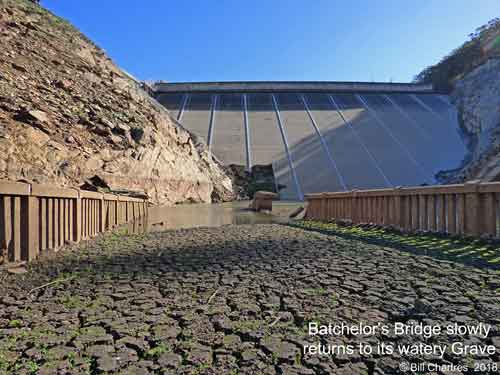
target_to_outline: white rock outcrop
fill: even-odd
[[[466,163],[457,171],[450,173],[446,182],[460,182],[468,180],[479,179],[486,181],[500,180],[500,58],[491,58],[486,62],[478,67],[456,83],[452,96],[452,101],[457,107],[460,125],[468,137],[470,154]]]

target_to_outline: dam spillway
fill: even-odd
[[[184,127],[205,140],[212,153],[226,165],[233,164],[244,165],[249,169],[255,165],[272,164],[281,199],[300,200],[308,193],[435,184],[437,172],[458,167],[466,154],[466,148],[460,133],[456,110],[447,96],[434,92],[431,85],[388,83],[312,82],[258,82],[160,83],[153,86],[154,96]]]

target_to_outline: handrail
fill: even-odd
[[[139,198],[68,188],[42,184],[31,184],[22,182],[0,181],[0,258],[8,262],[29,261],[36,258],[41,252],[50,249],[56,249],[67,243],[75,243],[93,237],[99,233],[109,230],[118,225],[126,223],[147,215],[147,200]]]
[[[392,189],[355,190],[347,192],[331,192],[308,194],[304,197],[308,203],[306,218],[323,221],[338,219],[350,220],[354,223],[373,223],[381,225],[391,225],[408,231],[418,230],[477,236],[484,235],[499,237],[500,221],[498,217],[500,212],[500,182],[487,182],[471,181],[463,184],[414,187],[399,187]]]

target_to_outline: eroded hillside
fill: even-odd
[[[494,18],[487,24],[477,28],[475,32],[470,35],[470,39],[446,56],[437,64],[427,68],[418,75],[415,80],[424,83],[432,83],[436,89],[450,93],[452,101],[457,107],[458,119],[469,148],[469,155],[457,169],[442,172],[439,177],[443,183],[459,183],[470,180],[500,181],[500,18]]]
[[[154,203],[171,203],[232,198],[232,185],[221,166],[190,133],[174,123],[165,110],[140,89],[138,83],[122,71],[95,45],[68,23],[28,0],[0,0],[0,179],[19,180],[42,183],[52,183],[62,186],[98,185],[115,190],[128,190],[145,192]]]
[[[462,79],[456,83],[452,96],[453,103],[457,106],[460,124],[469,141],[470,157],[460,170],[451,173],[447,182],[461,182],[476,179],[488,181],[500,181],[500,58],[492,58],[468,74]]]

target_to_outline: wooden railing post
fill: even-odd
[[[407,195],[406,192],[402,191],[401,193],[400,191],[401,212],[401,216],[402,228],[406,231],[412,230],[411,229],[411,200],[410,195]]]
[[[9,259],[9,247],[11,236],[11,220],[10,213],[11,215],[10,206],[10,197],[6,196],[2,196],[0,199],[0,257],[3,257],[7,262]]]
[[[438,208],[438,213],[439,223],[437,229],[437,231],[442,232],[446,232],[446,198],[445,194],[441,194],[437,196],[437,198],[439,203]]]
[[[106,213],[104,199],[104,195],[98,202],[98,212],[99,222],[98,231],[100,232],[104,232],[105,230]]]
[[[480,210],[481,216],[483,220],[482,225],[480,232],[485,233],[492,236],[496,236],[496,220],[497,202],[496,198],[495,193],[485,193],[487,194],[482,194],[480,204]]]
[[[78,191],[78,195],[74,202],[73,209],[73,241],[76,242],[80,242],[82,238],[82,199],[80,195],[80,191]]]
[[[434,232],[437,230],[436,207],[436,195],[432,194],[428,196],[427,206],[428,204],[428,220],[427,229],[430,231]]]
[[[401,191],[402,187],[398,186],[393,190],[394,208],[393,206],[394,212],[393,223],[391,223],[397,227],[397,228],[402,229],[404,225],[402,221],[402,216],[403,218],[402,212],[401,195]]]
[[[320,214],[320,219],[326,221],[327,219],[327,209],[326,211],[327,205],[327,197],[326,193],[323,193],[322,196],[320,203],[321,207]]]
[[[22,197],[21,208],[21,228],[20,226],[21,234],[21,260],[29,261],[34,259],[38,255],[39,249],[39,202],[37,197],[31,196]]]
[[[418,220],[419,224],[418,228],[421,230],[427,230],[427,225],[428,219],[427,221],[428,216],[427,209],[427,200],[428,196],[424,192],[423,194],[419,194],[418,196],[419,204],[419,218]]]
[[[12,199],[13,225],[12,238],[11,240],[12,246],[11,246],[13,258],[11,258],[15,261],[19,261],[22,259],[21,256],[21,197],[16,196]]]
[[[482,219],[479,211],[480,209],[479,182],[478,180],[476,180],[465,183],[466,188],[465,201],[465,210],[464,214],[465,224],[465,233],[471,235],[478,235],[480,231],[479,230],[482,226]]]
[[[6,261],[20,261],[23,257],[23,246],[26,252],[26,239],[24,236],[25,233],[22,226],[25,221],[21,216],[25,216],[26,213],[22,210],[21,203],[25,201],[30,194],[30,185],[25,183],[12,182],[8,181],[0,181],[0,255],[4,257]]]
[[[359,221],[359,216],[358,199],[357,190],[352,190],[351,210],[352,214],[352,218],[351,218],[353,223],[358,223]]]

